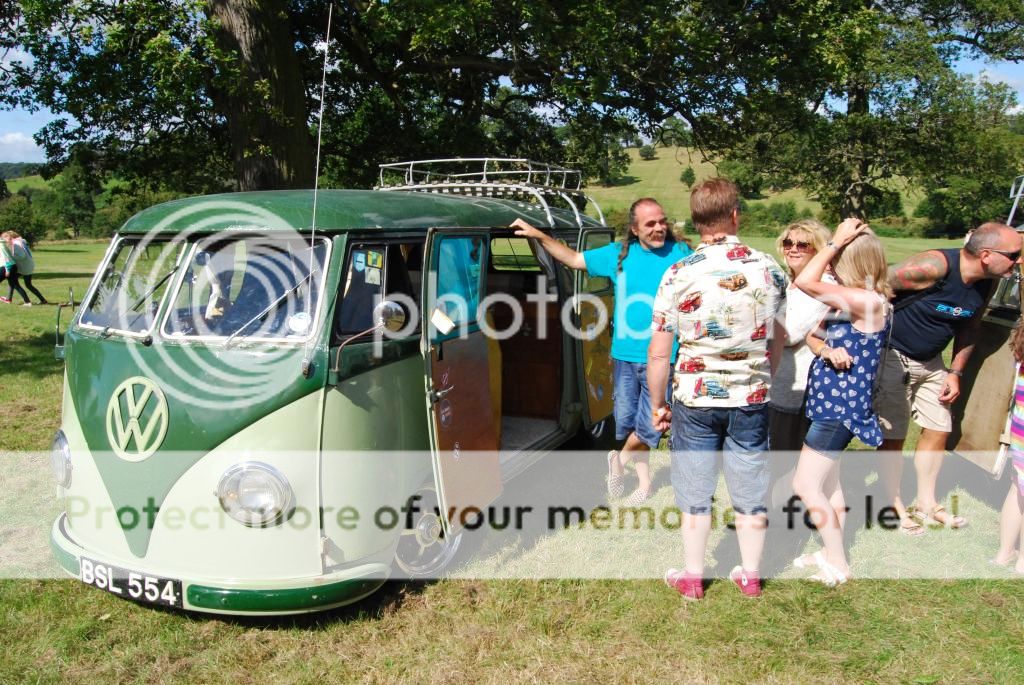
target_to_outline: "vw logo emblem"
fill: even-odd
[[[168,428],[168,405],[162,392],[151,379],[137,376],[127,379],[116,388],[108,404],[106,416],[107,437],[113,452],[121,459],[132,462],[139,462],[151,456],[163,442]]]

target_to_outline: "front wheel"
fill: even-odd
[[[609,416],[588,428],[582,424],[574,440],[574,448],[585,451],[606,451],[616,448],[616,429],[613,414]]]
[[[433,484],[424,484],[410,499],[406,506],[414,513],[411,527],[403,531],[400,537],[395,558],[395,564],[404,576],[410,578],[426,578],[438,576],[446,569],[456,555],[462,540],[462,534],[449,535],[445,533],[441,516],[441,507]]]

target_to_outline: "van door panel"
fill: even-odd
[[[613,387],[611,351],[612,334],[611,320],[614,304],[614,288],[609,278],[590,278],[582,269],[575,275],[575,306],[580,328],[586,339],[576,341],[578,367],[580,371],[580,397],[585,406],[583,417],[584,425],[589,428],[609,416],[613,410]],[[606,245],[614,240],[614,235],[609,229],[582,229],[577,244],[580,252]]]
[[[444,509],[450,532],[457,531],[465,522],[458,513],[470,507],[482,509],[499,496],[502,490],[498,435],[494,425],[490,384],[488,340],[476,321],[476,305],[484,295],[483,274],[487,258],[488,234],[454,229],[430,229],[426,248],[427,262],[423,272],[424,303],[422,329],[426,338],[427,400],[429,409],[431,442],[440,501]],[[468,306],[462,311],[441,301],[452,297],[465,300]]]

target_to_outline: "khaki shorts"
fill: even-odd
[[[940,403],[938,399],[946,379],[947,371],[940,354],[924,363],[909,358],[893,349],[888,349],[874,404],[883,432],[883,439],[905,439],[911,417],[919,427],[942,432],[951,432],[953,423],[949,405]]]

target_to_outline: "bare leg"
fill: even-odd
[[[891,503],[902,521],[908,521],[907,508],[901,497],[901,484],[904,461],[902,454],[904,439],[889,439],[883,440],[880,450],[881,454],[879,461],[880,465],[879,470],[880,479],[887,501]]]
[[[938,504],[936,500],[936,489],[939,475],[944,458],[944,451],[949,433],[930,429],[923,429],[921,434],[914,457],[915,468],[918,480],[917,485],[917,506],[927,513],[932,511]],[[949,512],[942,512],[935,517],[939,524],[947,525],[954,522],[954,515]]]
[[[611,459],[612,474],[621,476],[624,472],[624,467],[632,458],[637,473],[640,489],[649,492],[651,487],[651,479],[648,454],[651,449],[639,439],[635,432],[631,432],[627,438],[625,443],[619,452],[618,459]]]
[[[825,456],[805,446],[802,451],[793,484],[794,490],[802,499],[822,539],[826,560],[837,569],[849,576],[849,568],[844,550],[843,535],[839,517],[831,505],[829,496],[826,492],[826,486],[832,484],[838,489],[838,461]]]
[[[703,575],[706,549],[712,522],[710,514],[694,514],[684,513],[682,517],[682,536],[684,548],[684,565],[687,573]]]
[[[840,464],[836,461],[836,467],[832,475],[824,484],[824,494],[828,497],[830,505],[836,514],[840,530],[844,532],[848,510],[845,501],[845,497],[840,482]]]
[[[1024,533],[1022,526],[1024,522],[1024,497],[1020,492],[1015,474],[1008,493],[1001,510],[1000,521],[1000,547],[993,561],[997,564],[1006,565],[1010,563],[1018,553],[1018,545]],[[1024,567],[1019,560],[1018,566]]]
[[[742,566],[745,571],[758,571],[767,532],[767,516],[763,514],[749,515],[736,514],[735,522]]]

